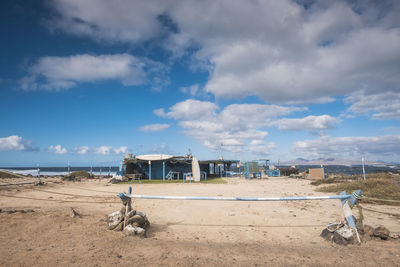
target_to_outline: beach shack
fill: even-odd
[[[217,160],[199,160],[191,155],[183,156],[177,156],[162,154],[149,154],[132,156],[132,154],[127,154],[123,160],[122,167],[122,171],[125,177],[129,179],[160,179],[167,180],[187,178],[185,179],[192,179],[195,181],[199,181],[208,177],[221,177],[225,176],[227,171],[230,169],[232,164],[236,164],[240,161],[232,160],[225,160],[221,159]]]

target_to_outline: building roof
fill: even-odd
[[[162,154],[145,154],[143,155],[137,155],[133,157],[126,157],[125,156],[124,161],[161,161],[170,160],[179,161],[191,161],[192,159],[191,157],[185,156],[177,156]],[[230,164],[239,162],[239,160],[232,160],[216,159],[214,160],[199,160],[199,164],[206,164],[213,163],[215,164],[230,163]]]

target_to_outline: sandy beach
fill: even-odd
[[[128,185],[110,185],[107,181],[89,180],[81,182],[61,182],[54,178],[43,186],[0,186],[0,206],[3,211],[0,215],[0,226],[2,234],[0,238],[0,266],[104,266],[117,265],[128,266],[137,265],[156,266],[160,265],[173,266],[213,266],[305,265],[309,266],[334,265],[398,266],[400,261],[400,240],[381,241],[372,240],[360,245],[339,246],[326,241],[319,236],[326,224],[343,218],[339,200],[283,202],[250,202],[159,200],[133,200],[133,208],[146,212],[151,224],[147,238],[125,237],[121,232],[107,231],[105,215],[121,208],[121,203],[115,194],[128,191]],[[307,180],[283,178],[276,178],[257,180],[246,180],[232,178],[225,184],[133,184],[135,194],[169,195],[266,197],[285,196],[306,196],[325,195],[314,191],[315,187]],[[376,227],[382,224],[392,232],[400,232],[399,218],[364,210],[364,223]],[[364,205],[371,208],[400,213],[400,207]],[[75,209],[82,217],[70,217],[70,208]],[[22,181],[19,179],[8,179],[6,183]],[[352,211],[357,215],[357,208]]]

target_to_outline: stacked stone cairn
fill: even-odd
[[[327,226],[321,233],[321,237],[327,240],[335,243],[341,245],[355,244],[358,243],[356,235],[353,230],[344,222],[335,222],[327,225]],[[381,226],[374,228],[368,225],[363,225],[361,221],[354,220],[356,221],[357,230],[360,236],[361,242],[366,242],[370,240],[382,240],[399,239],[399,233],[390,233],[388,229],[383,226]]]
[[[146,237],[146,233],[149,227],[150,227],[150,223],[147,218],[145,213],[132,209],[131,202],[130,198],[123,202],[124,206],[119,210],[112,213],[107,216],[107,226],[109,230],[118,231],[122,231],[124,235],[129,236],[134,236],[136,235],[142,237]]]

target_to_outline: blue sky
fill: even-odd
[[[224,1],[189,1],[170,0],[134,1],[122,0],[113,2],[98,0],[49,0],[45,1],[2,1],[0,12],[0,54],[0,166],[64,165],[69,161],[75,165],[97,164],[101,162],[118,162],[125,153],[141,154],[158,153],[185,155],[189,149],[201,159],[223,157],[245,160],[264,158],[284,161],[300,157],[309,159],[334,157],[357,160],[363,156],[370,160],[400,162],[400,1]]]

